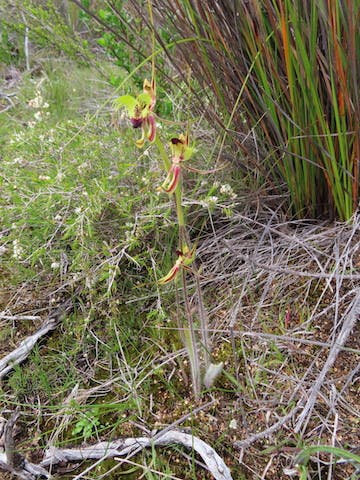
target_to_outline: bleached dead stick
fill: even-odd
[[[7,315],[1,312],[0,313],[0,320],[10,320],[14,321],[23,320],[29,320],[31,321],[38,320],[42,317],[38,316],[24,315]]]
[[[49,472],[39,465],[33,464],[27,460],[15,450],[14,433],[14,429],[19,413],[19,409],[16,409],[10,416],[8,420],[0,416],[0,471],[7,472],[23,480],[33,480],[41,478],[47,479],[51,477]]]
[[[37,341],[48,333],[56,328],[62,317],[72,306],[71,300],[68,300],[47,318],[39,329],[32,335],[23,340],[18,347],[0,360],[0,380],[8,374],[14,367],[16,365],[22,362],[27,358]]]
[[[58,320],[53,318],[52,319],[45,321],[39,330],[34,334],[30,336],[23,340],[17,348],[0,360],[0,379],[7,375],[14,367],[16,365],[24,361],[28,356],[31,351],[38,340],[56,327]]]
[[[221,458],[214,449],[202,440],[192,435],[176,430],[169,430],[157,438],[145,437],[129,438],[108,442],[101,442],[89,447],[79,448],[68,448],[61,449],[53,447],[45,451],[45,459],[39,464],[43,467],[49,467],[64,462],[77,462],[83,460],[92,460],[104,458],[125,457],[129,458],[143,449],[153,446],[165,446],[173,444],[180,444],[190,449],[194,449],[202,458],[208,470],[216,480],[233,480],[229,469]]]

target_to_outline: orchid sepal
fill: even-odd
[[[180,256],[174,265],[166,275],[159,280],[158,281],[159,284],[163,285],[170,282],[176,278],[181,266]]]
[[[172,165],[165,180],[162,185],[161,184],[160,190],[166,193],[171,194],[175,191],[179,183],[181,174],[181,170],[180,165]]]
[[[187,244],[184,244],[181,251],[177,251],[178,258],[173,266],[167,274],[157,282],[162,285],[170,282],[176,278],[181,268],[191,272],[192,270],[190,267],[193,262],[194,262],[196,254],[196,244],[190,249]]]

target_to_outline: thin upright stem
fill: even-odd
[[[186,315],[189,327],[188,331],[184,330],[185,340],[185,345],[188,351],[189,357],[191,364],[191,373],[193,385],[194,394],[197,399],[200,393],[201,387],[200,362],[198,350],[193,319],[188,294],[186,278],[186,271],[182,269],[182,287],[184,299]]]

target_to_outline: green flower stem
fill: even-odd
[[[168,172],[171,166],[171,162],[169,159],[162,141],[160,139],[158,135],[159,134],[156,134],[154,142],[158,149],[162,160],[163,160],[165,170]]]
[[[194,323],[190,306],[190,302],[188,296],[188,289],[185,270],[182,270],[181,274],[182,278],[182,289],[184,297],[185,307],[185,312],[188,324],[188,328],[185,328],[183,334],[183,339],[190,359],[192,381],[194,394],[196,399],[199,399],[201,384],[200,361],[195,332]],[[186,233],[186,227],[184,209],[182,205],[182,178],[176,188],[174,193],[179,232],[179,249],[182,250],[184,244],[188,244],[188,241]],[[164,165],[167,174],[170,169],[171,167],[171,160],[170,160],[163,144],[158,135],[156,135],[154,142],[157,147]],[[206,368],[209,362],[207,349],[208,347],[207,337],[205,337],[204,344],[205,342]]]

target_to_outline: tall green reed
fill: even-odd
[[[360,0],[274,0],[198,2],[187,0],[180,2],[169,2],[154,0],[159,18],[182,37],[197,36],[199,41],[179,46],[177,54],[171,57],[174,63],[189,63],[197,80],[206,87],[209,97],[206,102],[200,97],[198,104],[212,122],[227,128],[227,132],[233,134],[232,144],[244,150],[249,161],[254,149],[241,142],[242,135],[254,126],[258,152],[262,152],[261,166],[254,157],[254,165],[277,190],[282,191],[285,182],[289,194],[291,214],[298,217],[311,216],[337,217],[343,220],[349,219],[358,206],[359,198],[360,113],[358,80],[360,69]]]

